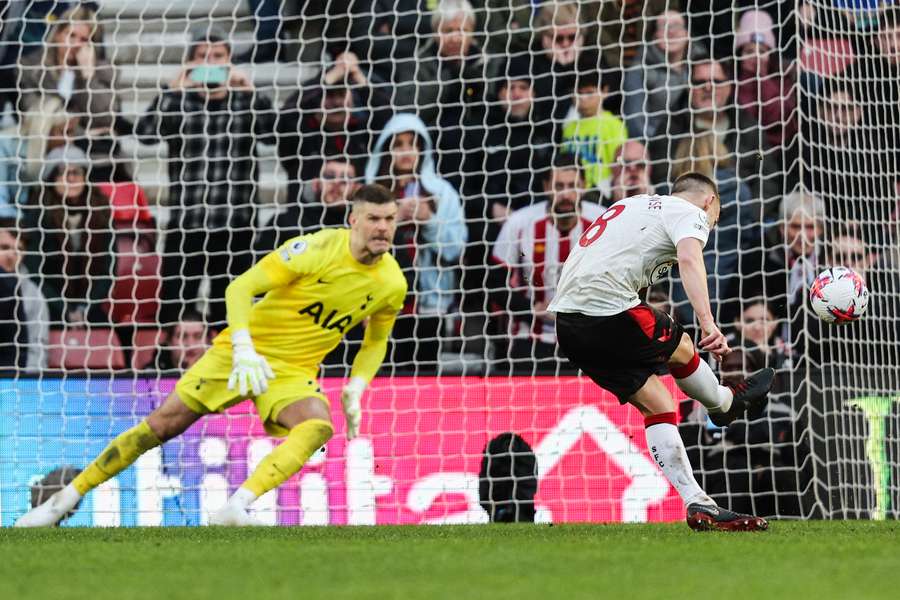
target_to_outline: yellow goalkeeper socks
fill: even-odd
[[[334,430],[330,422],[319,419],[311,419],[303,422],[291,429],[286,440],[265,457],[264,457],[250,477],[241,486],[254,493],[258,497],[275,488],[299,471],[312,454],[322,446],[332,437]]]
[[[142,422],[117,436],[90,465],[85,468],[71,483],[82,496],[128,467],[144,453],[162,443],[150,428],[146,421]]]

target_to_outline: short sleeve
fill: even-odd
[[[493,246],[492,252],[492,256],[494,260],[509,266],[515,266],[520,262],[518,248],[519,229],[517,215],[514,213],[503,225]]]
[[[705,212],[699,208],[683,200],[668,198],[663,204],[663,217],[662,222],[666,232],[675,246],[684,238],[693,238],[698,239],[704,247],[709,237],[709,223]]]

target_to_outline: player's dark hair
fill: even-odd
[[[197,310],[191,307],[184,307],[178,319],[168,325],[167,329],[170,339],[179,325],[186,322],[198,322],[206,324],[206,322],[202,314]]]
[[[18,230],[17,224],[15,218],[0,218],[0,229],[9,231],[15,236]]]
[[[551,179],[554,170],[573,169],[578,172],[579,177],[583,179],[582,167],[581,163],[576,154],[569,152],[558,152],[555,156],[552,163],[552,167],[550,170],[546,170],[544,178],[548,183]]]
[[[716,58],[706,56],[689,63],[688,62],[689,76],[692,80],[695,71],[701,66],[713,66],[717,65],[722,68],[726,80],[733,84],[735,67],[732,61],[716,59]],[[733,89],[732,94],[736,93]]]
[[[381,205],[390,203],[396,201],[394,195],[384,186],[377,184],[368,184],[360,187],[352,196],[351,201],[354,206],[364,202]]]
[[[718,186],[714,180],[706,175],[698,172],[689,172],[683,174],[676,179],[672,186],[671,193],[674,194],[682,192],[693,193],[703,193],[707,191],[711,191],[715,194],[716,198],[719,198]]]
[[[7,231],[23,245],[27,244],[28,240],[26,232],[20,229],[15,218],[0,218],[0,230],[4,230]]]

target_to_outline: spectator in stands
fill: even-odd
[[[757,300],[746,305],[739,317],[734,322],[734,331],[728,335],[729,346],[734,351],[724,358],[721,365],[722,381],[726,384],[735,385],[748,374],[765,367],[782,368],[786,360],[783,341],[777,334],[780,325],[765,301]]]
[[[193,365],[204,353],[209,347],[212,335],[201,314],[194,309],[186,309],[179,320],[167,328],[165,340],[156,359],[150,363],[149,367],[158,369],[162,373],[169,373],[176,375],[185,371]]]
[[[576,118],[567,121],[563,129],[562,138],[564,151],[574,154],[581,162],[586,188],[607,196],[610,192],[609,181],[611,175],[611,166],[615,159],[616,152],[628,138],[628,132],[621,119],[604,108],[604,102],[611,89],[618,89],[618,81],[611,85],[605,76],[601,84],[599,71],[589,71],[578,75],[576,103]]]
[[[10,219],[2,219],[0,223],[0,341],[0,368],[15,367],[33,372],[46,367],[50,317],[46,299],[22,262],[23,245],[14,221]]]
[[[876,128],[866,121],[864,103],[854,96],[852,86],[833,83],[822,95],[814,118],[805,120],[804,145],[805,184],[811,190],[821,195],[827,203],[829,217],[844,223],[865,223],[867,236],[873,244],[888,246],[891,233],[883,227],[892,220],[892,216],[897,207],[896,194],[897,173],[900,163],[894,162],[895,148],[891,148],[890,131]]]
[[[278,60],[280,47],[279,45],[282,27],[282,19],[281,12],[283,3],[279,0],[247,0],[254,22],[254,44],[247,52],[235,58],[234,62],[239,64],[248,62],[261,63]]]
[[[410,69],[415,62],[420,41],[429,38],[432,33],[430,20],[426,17],[434,8],[433,0],[375,0],[369,3],[362,3],[366,8],[354,17],[352,35],[352,46],[358,56],[367,57],[372,71],[380,82],[397,82],[397,72]]]
[[[808,176],[814,173],[815,181],[806,182],[824,194],[829,205],[840,218],[869,221],[870,225],[865,235],[869,242],[885,248],[900,245],[896,231],[878,226],[896,218],[898,206],[896,198],[900,180],[900,89],[900,7],[895,4],[870,13],[879,15],[878,30],[872,35],[858,35],[852,37],[870,39],[875,43],[867,52],[857,52],[856,59],[843,76],[848,82],[843,85],[825,85],[818,95],[824,99],[820,106],[820,118],[805,120],[810,143],[804,145],[807,155]],[[814,127],[817,121],[825,121],[827,128]],[[836,122],[843,119],[843,126]]]
[[[444,319],[455,301],[458,284],[458,267],[467,236],[461,203],[457,191],[435,171],[432,142],[424,123],[416,115],[400,113],[392,117],[378,138],[365,172],[365,183],[379,183],[391,190],[399,202],[398,227],[395,239],[396,256],[408,279],[410,293],[405,307],[394,328],[394,360],[399,363],[415,364],[426,369],[435,365],[440,348]]]
[[[201,279],[205,274],[210,280],[209,320],[221,324],[225,319],[224,291],[231,277],[243,272],[252,265],[252,232],[254,221],[258,174],[255,152],[258,142],[273,142],[274,113],[270,101],[255,90],[249,77],[230,65],[231,47],[225,34],[214,28],[202,28],[194,32],[184,68],[152,103],[137,125],[139,140],[144,143],[168,142],[169,205],[171,209],[162,270],[164,279],[162,321],[176,321],[183,306],[195,302]]]
[[[119,111],[119,104],[114,91],[114,67],[100,55],[103,34],[101,26],[97,23],[95,10],[80,4],[66,11],[49,31],[43,50],[22,57],[19,64],[20,113],[32,112],[47,97],[59,98],[68,113],[78,117],[77,144],[92,158],[91,178],[98,181],[127,178],[127,171],[118,171],[116,164],[117,147],[114,136],[115,116]]]
[[[696,438],[702,440],[704,478],[707,490],[715,497],[730,497],[731,501],[747,511],[752,504],[765,506],[766,514],[802,515],[797,499],[808,485],[809,475],[802,466],[807,463],[808,451],[805,443],[797,438],[796,431],[805,431],[804,415],[794,410],[792,394],[784,393],[787,382],[776,376],[776,383],[765,406],[747,412],[746,419],[738,420],[723,431],[717,431],[718,439],[712,440],[705,409],[698,410],[689,420],[703,419],[700,431]],[[729,385],[739,383],[746,373],[768,366],[780,370],[787,365],[783,342],[778,334],[779,324],[764,301],[750,301],[735,324],[735,331],[729,334],[727,339],[732,352],[723,359],[720,368],[722,382]],[[689,435],[691,425],[680,427],[682,435]]]
[[[531,42],[531,23],[533,10],[536,3],[531,0],[472,0],[476,12],[478,37],[484,36],[484,47],[489,56],[502,55],[510,55],[527,51]]]
[[[785,69],[782,63],[781,53],[776,43],[771,15],[763,11],[751,10],[743,13],[735,38],[735,49],[738,60],[737,90],[736,94],[738,106],[757,119],[765,133],[767,142],[773,148],[786,150],[790,148],[791,152],[784,154],[785,169],[792,164],[797,146],[793,144],[798,130],[798,118],[794,76],[793,71],[796,65],[792,64]]]
[[[668,0],[611,0],[600,3],[600,10],[598,18],[589,20],[593,22],[599,22],[600,28],[598,39],[604,64],[610,68],[621,69],[635,65],[641,48],[645,43],[644,28],[653,18],[668,9],[677,9],[677,3],[673,3]]]
[[[362,68],[356,55],[351,52],[345,52],[337,57],[333,63],[314,78],[303,83],[299,91],[291,95],[282,107],[277,120],[277,140],[279,157],[288,177],[288,202],[292,204],[301,201],[301,183],[311,181],[320,176],[323,154],[337,152],[358,160],[369,153],[375,133],[382,129],[390,113],[390,97],[383,89],[372,86]]]
[[[18,154],[22,157],[21,172],[23,182],[30,183],[40,182],[45,157],[56,148],[76,143],[79,117],[71,115],[65,111],[63,101],[55,96],[47,96],[21,115],[18,144],[20,144]]]
[[[19,196],[21,176],[19,149],[19,139],[14,132],[6,131],[0,131],[0,219],[15,219],[18,215],[17,204],[20,200]]]
[[[572,106],[578,68],[584,44],[584,32],[579,20],[579,7],[578,3],[549,0],[542,4],[536,20],[535,28],[538,40],[531,50],[533,87],[535,100],[534,118],[540,125],[554,127],[562,122]],[[593,69],[599,67],[597,58],[589,55],[581,64],[594,60]]]
[[[513,57],[501,68],[497,85],[497,102],[492,104],[487,116],[487,129],[482,152],[473,152],[471,172],[483,171],[484,178],[470,176],[467,180],[467,217],[473,221],[486,219],[490,221],[487,239],[492,240],[509,213],[530,204],[534,195],[540,191],[542,173],[549,167],[553,148],[550,129],[535,122],[533,115],[534,94],[530,73],[530,66],[528,57]],[[479,231],[469,237],[473,240],[482,238]],[[485,202],[479,203],[473,199],[482,195]]]
[[[490,246],[496,239],[501,227],[511,212],[531,205],[535,197],[541,193],[543,179],[551,164],[554,147],[550,127],[536,123],[533,116],[534,99],[529,56],[517,56],[509,59],[499,70],[496,93],[497,102],[491,104],[486,120],[487,130],[481,151],[468,153],[465,207],[470,240],[466,248],[462,283],[463,336],[466,347],[463,352],[483,357],[487,348],[485,337],[487,298],[485,287]]]
[[[691,43],[684,16],[676,10],[667,10],[653,20],[649,40],[640,51],[633,64],[625,70],[622,87],[624,96],[623,109],[630,137],[648,141],[668,113],[676,110],[680,99],[689,87],[689,63],[708,57],[708,51],[701,43]]]
[[[759,248],[761,236],[761,204],[752,198],[750,191],[739,179],[734,169],[733,160],[720,140],[714,133],[706,132],[695,138],[683,139],[678,145],[672,170],[673,178],[689,172],[701,172],[717,182],[721,205],[718,224],[711,232],[704,250],[704,257],[708,281],[708,286],[712,309],[719,322],[728,322],[734,318],[738,310],[736,302],[740,295],[740,256]],[[672,283],[672,296],[679,322],[687,324],[693,323],[694,315],[680,279]]]
[[[805,314],[803,308],[806,304],[806,290],[819,271],[822,263],[821,253],[826,207],[823,199],[805,190],[799,189],[782,198],[781,217],[776,225],[771,228],[768,236],[756,251],[745,253],[741,260],[743,275],[742,289],[755,291],[759,297],[765,298],[771,311],[780,319],[791,318],[797,322],[793,329],[799,335],[808,315],[814,321],[814,316]],[[792,323],[786,320],[779,334],[786,343],[786,353],[789,358],[796,356],[798,347],[805,343],[804,339],[791,336]]]
[[[259,234],[256,241],[257,255],[270,252],[292,237],[317,231],[325,227],[339,227],[346,226],[350,206],[348,201],[358,187],[362,169],[357,167],[358,163],[344,155],[335,154],[324,157],[319,175],[309,186],[312,199],[289,204],[287,208],[272,218]]]
[[[737,172],[750,188],[753,197],[769,200],[777,199],[782,191],[781,173],[783,169],[776,160],[776,154],[765,140],[757,120],[734,104],[732,79],[721,62],[708,59],[691,64],[691,86],[681,110],[672,114],[662,122],[649,145],[649,151],[654,163],[659,163],[659,168],[653,171],[654,183],[662,183],[671,179],[671,169],[664,164],[672,161],[679,141],[706,132],[716,132],[730,155],[734,156]]]
[[[554,315],[545,310],[553,298],[563,263],[582,234],[604,211],[598,204],[582,202],[582,191],[585,187],[583,171],[576,157],[561,152],[556,158],[544,181],[546,199],[514,212],[504,224],[494,245],[491,260],[497,267],[491,270],[489,285],[492,300],[510,315],[510,347],[499,349],[498,356],[509,356],[511,363],[501,362],[497,370],[517,373],[528,372],[557,372],[560,366],[556,348]]]
[[[64,146],[51,151],[45,159],[42,177],[42,192],[33,195],[23,210],[24,233],[28,241],[25,264],[29,272],[40,277],[42,293],[49,303],[51,321],[73,324],[105,323],[109,320],[102,308],[111,286],[113,274],[113,241],[109,200],[87,178],[88,157],[76,146]]]
[[[640,194],[654,194],[654,187],[651,181],[652,166],[645,146],[637,140],[628,140],[616,151],[616,156],[611,168],[612,175],[610,185],[611,190],[610,195],[604,204],[608,206],[625,198]]]
[[[441,0],[431,16],[433,35],[418,51],[415,63],[409,63],[408,68],[398,68],[395,74],[396,91],[395,104],[399,110],[418,113],[424,122],[429,124],[435,145],[437,170],[460,190],[462,185],[463,175],[461,171],[465,152],[481,146],[484,139],[483,126],[487,84],[495,75],[493,64],[487,62],[484,54],[474,35],[475,13],[468,0]]]

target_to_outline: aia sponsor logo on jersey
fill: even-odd
[[[336,329],[343,334],[352,322],[352,317],[349,315],[344,315],[338,318],[337,315],[338,310],[332,310],[326,313],[326,308],[322,302],[315,302],[302,308],[298,311],[300,315],[308,314],[313,319],[314,323],[327,330],[331,330]]]

